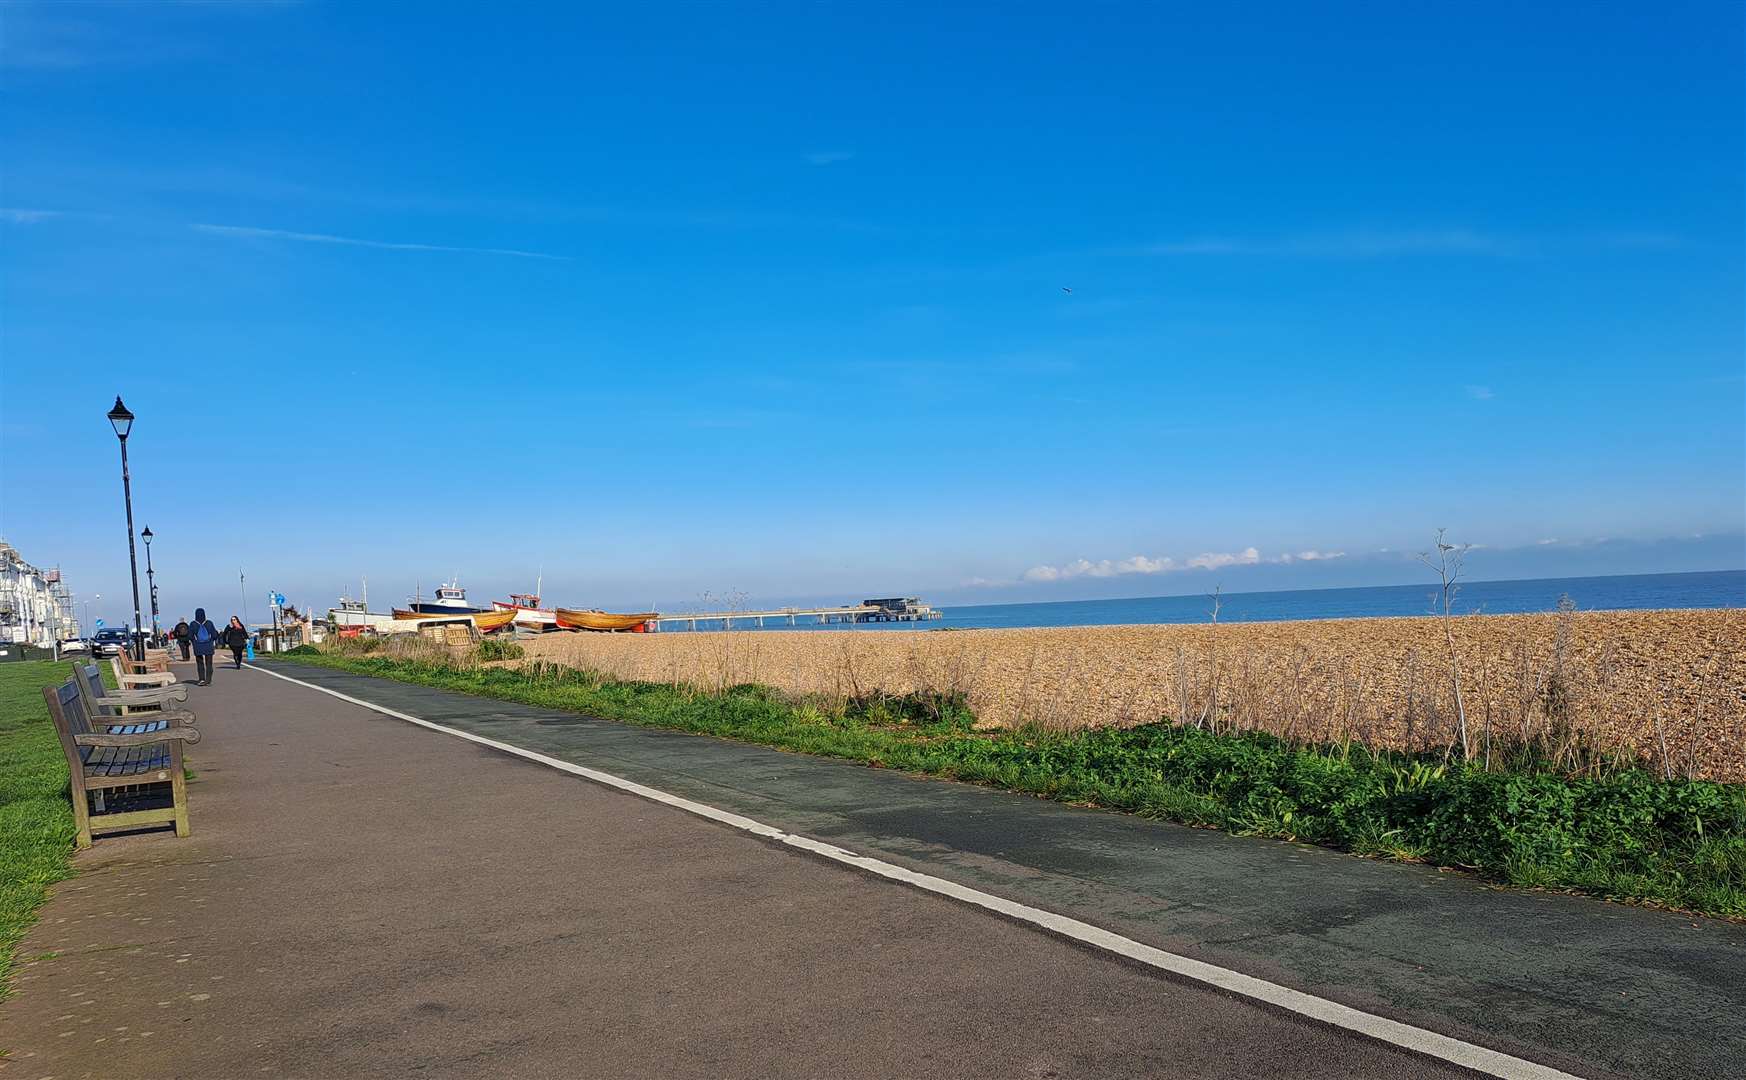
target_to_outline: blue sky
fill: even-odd
[[[231,605],[237,573],[322,608],[365,575],[385,602],[458,571],[479,600],[546,578],[548,596],[569,604],[680,606],[708,590],[770,602],[908,592],[951,603],[1420,581],[1409,557],[1439,525],[1482,547],[1470,564],[1480,578],[1734,567],[1746,563],[1743,10],[1739,5],[1391,6],[937,5],[423,6],[315,4],[8,5],[0,14],[3,114],[0,532],[120,618],[126,571],[115,448],[102,415],[118,391],[140,417],[132,446],[139,523],[152,525],[167,605]]]

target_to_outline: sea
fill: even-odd
[[[1580,610],[1746,608],[1746,570],[1662,574],[1461,582],[1451,608],[1461,614],[1551,613],[1565,596]],[[874,631],[894,629],[1015,628],[1147,624],[1206,623],[1213,604],[1206,594],[1036,603],[946,606],[944,618],[927,622],[816,626],[804,623],[792,628],[771,619],[768,630]],[[1238,593],[1225,593],[1220,597],[1219,622],[1250,622],[1413,616],[1431,614],[1438,602],[1436,585],[1407,585]],[[757,629],[750,623],[735,623],[735,629]]]

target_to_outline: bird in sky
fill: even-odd
[[[1072,289],[1068,287],[1062,287],[1062,291],[1065,293],[1070,294],[1072,293]]]

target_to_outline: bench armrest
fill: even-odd
[[[177,682],[176,676],[171,672],[138,673],[125,673],[118,676],[123,688],[148,687],[161,687]]]
[[[159,732],[129,734],[75,734],[73,738],[75,743],[82,746],[102,746],[123,747],[158,744],[178,740],[190,743],[198,742],[201,737],[196,727],[186,726],[169,728]]]
[[[113,715],[99,718],[109,725],[116,726],[163,721],[172,726],[183,726],[192,727],[196,725],[196,716],[192,711],[166,708],[156,711],[136,713],[128,715]]]
[[[158,704],[169,700],[182,701],[187,699],[187,686],[180,684],[167,684],[160,687],[149,687],[133,689],[106,690],[102,697],[95,699],[100,703],[110,703],[126,705],[145,704]]]

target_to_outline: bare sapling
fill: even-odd
[[[1470,544],[1452,544],[1446,540],[1446,529],[1438,528],[1433,551],[1421,552],[1417,558],[1439,576],[1439,606],[1450,668],[1450,680],[1457,730],[1464,761],[1470,757],[1470,746],[1462,688],[1460,663],[1453,633],[1453,603],[1458,590],[1465,556],[1471,548]]]
[[[1217,712],[1220,671],[1217,650],[1217,624],[1222,605],[1222,584],[1217,586],[1211,595],[1212,607],[1209,612],[1212,628],[1208,634],[1208,665],[1209,669],[1208,690],[1205,712],[1197,726],[1217,732]]]
[[[1199,728],[1199,721],[1194,721],[1193,692],[1187,651],[1179,644],[1176,649],[1176,676],[1173,688],[1176,701],[1176,713],[1175,722],[1180,725],[1186,725],[1192,722]]]
[[[1670,781],[1673,779],[1673,768],[1668,749],[1664,717],[1664,704],[1670,696],[1670,691],[1664,681],[1655,707],[1655,730],[1660,752],[1663,778]]]
[[[1481,675],[1481,695],[1484,702],[1485,712],[1482,741],[1483,745],[1483,769],[1489,773],[1491,766],[1492,737],[1494,705],[1491,688],[1491,657],[1487,656],[1482,662]]]

